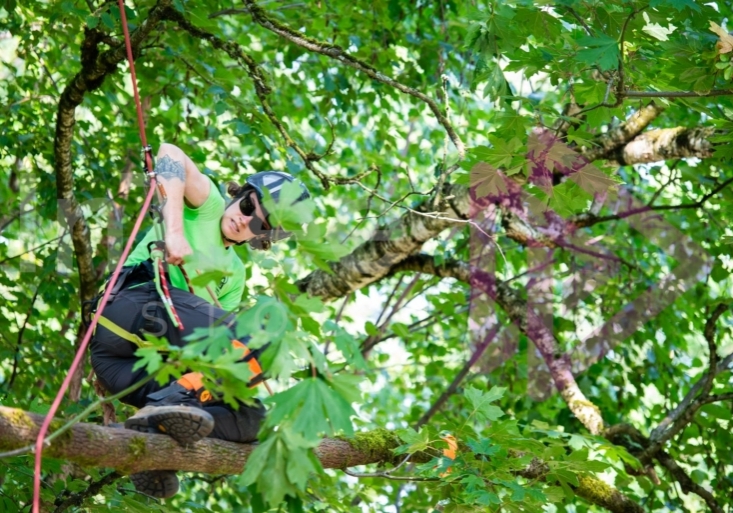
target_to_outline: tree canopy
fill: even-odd
[[[149,143],[176,143],[220,186],[262,169],[287,170],[307,185],[315,199],[292,208],[270,207],[274,218],[297,235],[265,252],[237,246],[248,273],[236,336],[250,335],[252,347],[271,342],[261,359],[275,391],[257,446],[206,440],[184,449],[164,435],[145,435],[104,426],[133,412],[95,385],[88,362],[75,374],[44,453],[41,494],[43,511],[549,511],[733,511],[733,341],[730,316],[733,173],[733,36],[728,33],[732,5],[684,0],[529,1],[383,0],[242,0],[144,0],[125,3]],[[0,14],[0,190],[0,510],[30,511],[35,437],[85,332],[82,312],[118,260],[145,196],[139,135],[117,1],[3,0]],[[209,386],[226,401],[250,398],[263,390],[247,388],[249,367],[227,351],[228,333],[224,328],[181,349],[151,338],[152,347],[138,350],[143,365],[162,382],[189,369],[204,371]],[[181,471],[182,491],[163,502],[136,493],[126,474],[163,467]],[[193,277],[203,284],[223,278],[213,270]],[[451,436],[459,443],[454,459],[445,454]]]

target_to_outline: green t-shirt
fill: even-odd
[[[220,222],[226,206],[225,200],[209,177],[211,183],[209,196],[202,205],[194,209],[184,205],[183,218],[184,234],[194,253],[186,257],[184,267],[191,280],[200,273],[215,270],[225,273],[224,277],[208,284],[217,297],[223,309],[231,312],[239,305],[244,289],[244,266],[232,247],[226,248],[222,240]],[[130,266],[149,259],[148,243],[157,240],[157,229],[151,228],[127,258],[125,265]],[[176,288],[188,290],[184,276],[177,266],[168,265],[171,284]],[[213,304],[215,304],[205,286],[194,286],[194,294]]]

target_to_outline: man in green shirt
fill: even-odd
[[[228,205],[211,179],[202,174],[181,149],[169,144],[162,144],[157,155],[156,177],[167,195],[162,211],[165,229],[165,258],[167,263],[170,297],[183,328],[176,328],[155,286],[150,250],[158,239],[158,230],[152,228],[130,253],[91,342],[91,362],[100,382],[110,393],[118,393],[148,376],[144,369],[132,370],[138,360],[135,354],[143,332],[166,338],[173,345],[184,346],[187,338],[194,330],[235,321],[230,314],[239,305],[244,289],[244,265],[231,247],[236,244],[248,243],[256,249],[268,249],[272,242],[290,235],[277,227],[272,227],[261,202],[266,189],[277,203],[283,185],[294,178],[285,172],[267,171],[250,176],[243,185],[230,184],[228,190],[233,199]],[[141,409],[125,423],[125,427],[139,431],[167,433],[184,446],[208,436],[242,443],[255,441],[265,408],[258,402],[251,406],[243,405],[236,410],[216,400],[203,388],[200,373],[189,373],[163,387],[153,379],[120,400]],[[138,491],[157,497],[169,497],[178,490],[178,481],[173,471],[146,471],[131,476]],[[221,271],[224,277],[218,282],[189,291],[187,282],[179,266],[185,263],[186,274],[195,275],[213,270]],[[233,345],[254,372],[253,384],[262,380],[262,372],[254,356],[243,344],[233,339]],[[300,183],[303,191],[296,202],[310,197],[305,186]]]

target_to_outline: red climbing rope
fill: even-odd
[[[136,222],[98,308],[77,352],[70,369],[45,418],[37,437],[35,451],[34,492],[33,499],[33,513],[40,513],[40,499],[41,465],[44,440],[51,422],[69,385],[75,371],[80,364],[87,346],[119,275],[121,269],[130,251],[136,235],[149,208],[156,189],[156,181],[153,171],[152,155],[146,139],[143,113],[138,91],[132,50],[124,6],[124,0],[118,0],[120,12],[131,75],[134,97],[136,105],[141,141],[145,151],[146,171],[150,180],[149,189],[141,211],[138,216]]]
[[[183,323],[178,315],[170,295],[169,289],[162,260],[157,261],[159,279],[162,289],[162,298],[167,305],[175,323],[177,323],[179,330],[183,331],[184,329]]]

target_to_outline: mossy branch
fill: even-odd
[[[240,474],[256,445],[234,443],[208,438],[184,448],[167,435],[145,434],[130,430],[104,427],[92,424],[79,423],[43,450],[47,456],[73,462],[82,466],[98,468],[104,467],[116,469],[121,475],[147,470],[163,469],[218,474]],[[399,464],[405,457],[395,455],[393,449],[402,443],[393,432],[383,428],[357,434],[352,438],[326,438],[314,451],[324,468],[343,469],[355,466],[379,463]],[[14,450],[35,440],[44,417],[40,415],[0,406],[0,450]],[[615,513],[644,511],[638,505],[610,486],[595,477],[583,476],[574,491],[581,497]],[[549,468],[537,460],[517,474],[530,479],[542,479]],[[417,453],[410,458],[415,462],[427,462],[434,454]],[[51,430],[64,423],[60,420],[54,420]]]

